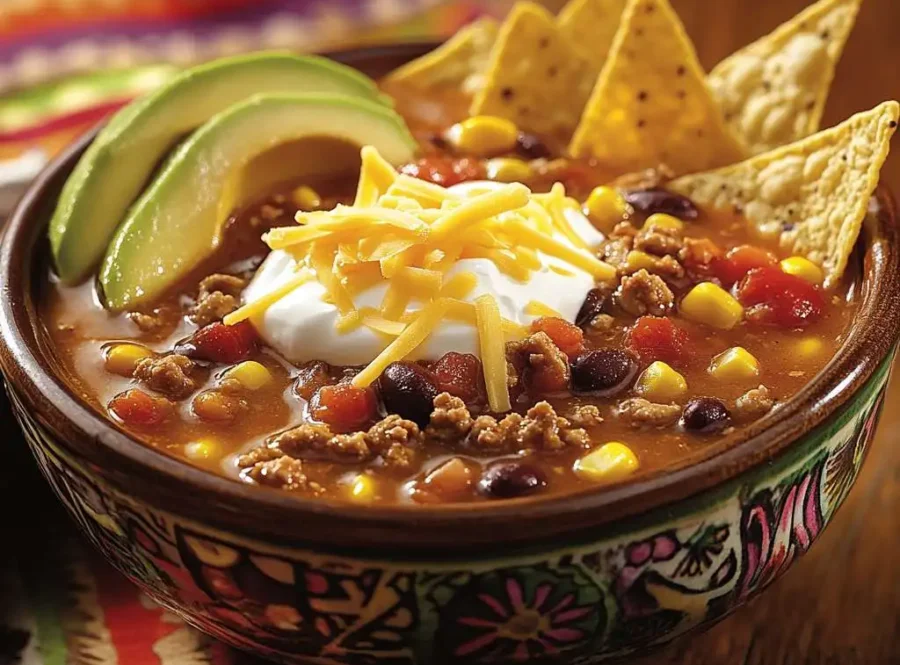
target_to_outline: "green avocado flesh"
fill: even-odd
[[[103,260],[99,277],[107,309],[120,310],[152,301],[176,283],[216,249],[221,241],[221,231],[230,211],[221,202],[234,199],[235,182],[248,164],[278,147],[291,144],[295,151],[304,139],[312,139],[311,145],[321,146],[324,136],[340,145],[372,145],[393,165],[412,160],[417,146],[401,117],[382,104],[357,98],[322,94],[269,94],[255,96],[215,116],[175,150],[171,157],[119,226]],[[310,153],[306,168],[334,172],[320,147]],[[346,150],[336,150],[335,154],[346,155]],[[297,173],[285,170],[288,177]]]
[[[378,91],[373,81],[353,69],[323,58],[276,53],[261,53],[218,60],[184,72],[153,93],[130,104],[113,117],[84,154],[64,187],[50,225],[49,236],[57,273],[63,282],[71,284],[83,280],[101,259],[110,239],[129,207],[136,199],[159,163],[175,143],[217,114],[257,93],[332,93],[389,103]]]

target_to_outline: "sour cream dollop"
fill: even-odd
[[[335,306],[323,300],[327,290],[315,279],[301,285],[269,307],[256,322],[259,333],[266,343],[293,363],[320,360],[336,365],[360,365],[370,363],[391,341],[363,325],[343,334],[335,328],[340,315]],[[461,272],[472,272],[476,278],[476,286],[465,299],[470,302],[484,294],[493,294],[504,318],[520,324],[530,324],[534,318],[523,311],[531,300],[548,305],[567,320],[573,322],[595,280],[591,275],[555,258],[539,253],[543,266],[532,272],[528,281],[521,282],[502,272],[488,259],[460,259],[446,274],[447,279]],[[464,322],[444,320],[409,358],[435,360],[449,351],[479,355],[479,343],[476,327]],[[244,302],[251,302],[285,284],[296,275],[297,263],[291,254],[283,250],[273,250],[265,260],[243,294]],[[598,245],[605,237],[577,210],[565,210],[567,219],[575,232],[590,248]],[[382,281],[354,296],[355,307],[379,307],[388,287],[388,281]],[[449,190],[462,194],[493,189],[501,185],[486,180],[455,185]],[[422,304],[412,300],[409,310],[418,309]],[[559,233],[555,238],[569,244],[566,238]],[[564,269],[567,275],[554,271],[553,266]]]

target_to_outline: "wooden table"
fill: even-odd
[[[798,562],[790,572],[762,596],[702,636],[675,644],[659,656],[642,661],[639,665],[859,665],[900,663],[900,567],[894,567],[900,556],[900,470],[900,381],[894,380],[877,438],[857,485],[835,519],[808,556]],[[824,120],[827,127],[889,98],[900,98],[900,3],[896,0],[865,0],[837,74]],[[804,0],[672,0],[697,45],[703,64],[709,68],[731,51],[765,33],[809,3]],[[900,186],[900,155],[894,154],[882,176],[897,191]],[[895,139],[894,152],[900,154],[900,145]]]

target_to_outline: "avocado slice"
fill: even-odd
[[[215,116],[175,150],[161,172],[141,196],[117,230],[101,266],[99,279],[107,309],[122,310],[154,300],[186,275],[217,248],[221,240],[221,232],[230,210],[223,210],[222,201],[232,196],[235,178],[247,164],[283,144],[296,144],[307,137],[320,146],[323,136],[356,146],[373,145],[390,163],[397,164],[413,159],[417,145],[400,116],[382,104],[358,98],[323,94],[267,94],[252,97]],[[301,167],[316,174],[335,170],[319,149]],[[297,175],[286,166],[285,176]]]
[[[160,161],[178,140],[233,104],[259,93],[277,92],[296,93],[334,93],[387,103],[388,99],[380,94],[372,80],[353,69],[321,57],[267,52],[221,59],[185,71],[151,94],[128,105],[113,117],[82,157],[64,187],[50,225],[49,235],[57,273],[64,283],[75,283],[83,279],[100,260],[116,228]]]

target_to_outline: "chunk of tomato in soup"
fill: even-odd
[[[349,383],[340,383],[335,385],[326,385],[319,389],[314,395],[310,403],[310,413],[315,419],[328,424],[340,430],[348,431],[362,428],[376,417],[378,404],[374,390],[370,388],[359,388]]]
[[[400,168],[400,172],[409,176],[448,187],[464,182],[486,178],[485,168],[477,160],[466,158],[460,158],[437,154],[433,154],[421,158]]]
[[[484,383],[482,365],[478,358],[474,355],[454,352],[448,352],[439,359],[431,368],[437,384],[437,389],[442,392],[447,392],[461,399],[468,404],[482,403],[485,399],[486,391]]]
[[[747,273],[756,268],[775,266],[778,259],[770,252],[754,245],[740,245],[729,250],[723,259],[716,263],[715,272],[724,286],[731,286],[741,280]]]
[[[213,323],[197,331],[187,342],[180,345],[176,350],[194,358],[227,364],[233,364],[247,359],[258,346],[259,340],[257,333],[249,321],[243,321],[231,326],[219,322]]]
[[[531,327],[533,332],[543,332],[548,335],[557,347],[570,358],[574,357],[584,350],[584,335],[581,328],[563,319],[556,317],[541,317],[532,322]]]
[[[163,399],[154,397],[139,389],[130,389],[113,397],[108,406],[110,412],[126,425],[133,426],[152,426],[161,423],[171,413],[171,404]]]
[[[644,362],[661,361],[674,365],[683,364],[686,359],[689,339],[687,332],[677,326],[671,319],[664,317],[644,316],[639,318],[628,332],[626,338],[626,346]]]
[[[751,321],[788,328],[799,328],[807,326],[820,318],[825,306],[825,300],[820,288],[797,276],[785,273],[777,267],[760,267],[749,271],[738,286],[737,295],[741,303],[748,308],[747,317]]]

